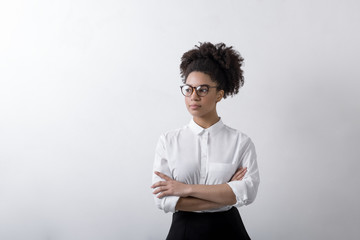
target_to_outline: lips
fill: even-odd
[[[190,107],[189,108],[193,110],[194,110],[198,109],[202,106],[193,104],[188,106]]]

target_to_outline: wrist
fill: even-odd
[[[194,191],[194,185],[192,184],[188,184],[187,191],[187,196],[189,196],[189,197],[193,195]]]

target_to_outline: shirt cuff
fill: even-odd
[[[244,180],[240,181],[232,181],[227,183],[230,187],[235,195],[236,199],[236,203],[232,206],[239,207],[249,204],[248,203],[248,197],[246,189],[247,189],[246,185]]]
[[[164,200],[163,205],[163,209],[165,213],[170,212],[174,213],[176,211],[175,208],[178,201],[180,197],[178,196],[168,196],[163,199]]]

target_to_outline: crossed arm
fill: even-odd
[[[236,203],[236,199],[235,195],[232,190],[228,184],[207,185],[197,184],[187,184],[174,180],[168,176],[164,174],[159,172],[154,173],[165,181],[159,181],[155,183],[150,187],[154,189],[153,194],[158,194],[157,197],[162,198],[168,196],[178,196],[180,197],[175,208],[176,210],[189,211],[197,211],[213,209],[228,205],[232,205]],[[238,181],[242,180],[248,168],[240,168],[235,173],[230,181]]]

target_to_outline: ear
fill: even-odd
[[[219,90],[217,93],[217,95],[216,102],[220,102],[224,95],[224,90]]]

